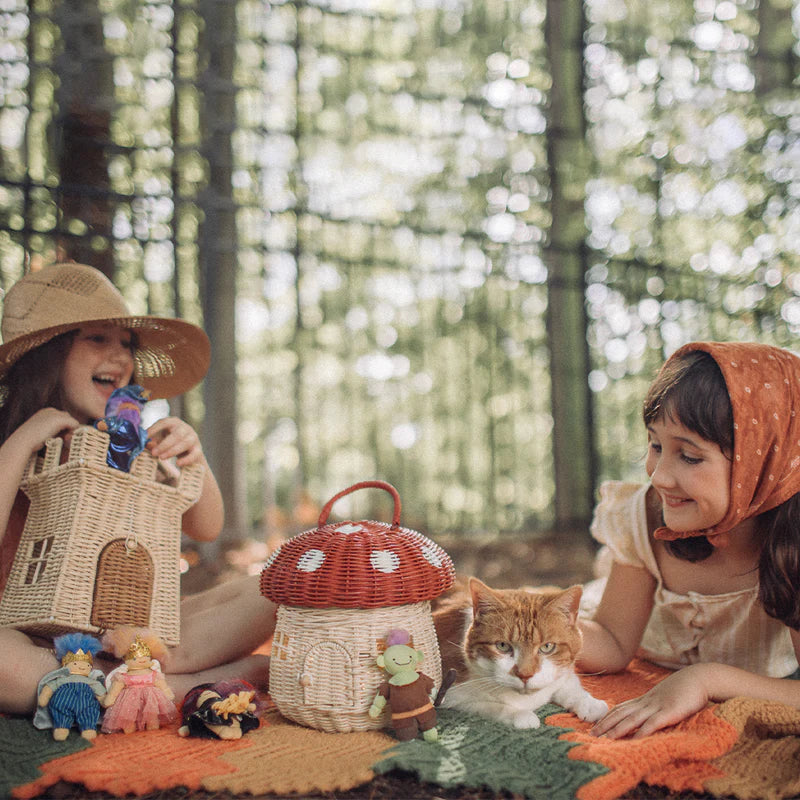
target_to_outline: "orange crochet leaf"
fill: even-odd
[[[15,788],[12,793],[17,798],[33,798],[59,781],[81,784],[91,791],[103,791],[118,796],[129,794],[143,794],[159,789],[169,789],[180,785],[192,789],[201,789],[202,781],[210,776],[232,773],[237,768],[222,758],[226,753],[251,747],[247,737],[231,742],[179,737],[176,724],[156,731],[145,731],[128,734],[99,735],[91,747],[74,754],[41,765],[42,777],[35,781]]]
[[[737,741],[739,734],[735,727],[716,715],[712,706],[676,725],[639,740],[629,739],[613,740],[589,735],[591,724],[579,721],[574,714],[556,714],[547,718],[547,724],[575,729],[559,738],[578,744],[569,753],[569,758],[603,764],[610,772],[587,783],[577,793],[578,800],[613,800],[642,782],[652,785],[665,786],[674,791],[704,791],[705,781],[720,777],[724,773],[710,761],[729,751]],[[585,677],[581,682],[593,695],[607,701],[611,706],[628,699],[639,696],[670,674],[669,670],[635,659],[625,671],[617,674]]]
[[[724,774],[710,761],[729,751],[739,736],[734,727],[715,715],[713,708],[707,708],[677,725],[638,740],[630,739],[613,740],[588,734],[589,723],[576,723],[573,715],[559,714],[548,718],[548,723],[579,728],[559,738],[578,744],[569,753],[569,758],[602,764],[610,770],[607,774],[594,779],[579,789],[577,796],[580,800],[613,800],[642,782],[666,787],[673,791],[704,791],[705,782]]]

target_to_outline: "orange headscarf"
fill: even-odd
[[[693,351],[703,351],[710,354],[721,370],[728,390],[733,412],[733,447],[729,507],[723,519],[711,529],[700,531],[677,532],[664,527],[655,531],[656,538],[670,540],[700,535],[712,535],[729,531],[741,522],[778,506],[800,491],[800,358],[784,349],[756,343],[693,342],[678,349],[667,362]]]

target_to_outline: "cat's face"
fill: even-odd
[[[469,583],[473,609],[473,620],[466,633],[465,654],[472,677],[489,677],[503,685],[521,692],[532,692],[549,685],[566,670],[572,671],[581,645],[581,635],[576,623],[578,607],[582,591],[581,587],[575,586],[566,590],[546,589],[533,591],[517,590],[493,590],[473,577]]]

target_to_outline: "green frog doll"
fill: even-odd
[[[388,679],[381,683],[369,709],[369,717],[376,719],[388,703],[391,713],[391,723],[397,738],[402,741],[413,740],[421,730],[424,741],[438,741],[437,717],[431,694],[434,688],[433,679],[416,669],[423,660],[423,653],[410,646],[410,636],[406,630],[396,629],[389,632],[386,640],[387,648],[377,659],[377,664],[389,674]]]

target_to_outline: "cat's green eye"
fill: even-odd
[[[513,651],[513,647],[510,643],[502,641],[495,642],[495,647],[500,653],[504,654],[508,654]]]
[[[554,652],[556,648],[556,644],[553,642],[546,642],[539,647],[539,652],[544,655],[550,654]]]

